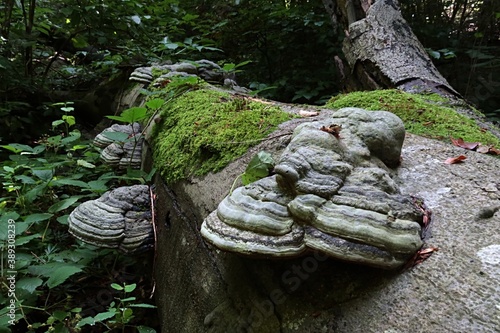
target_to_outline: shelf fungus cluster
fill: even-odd
[[[103,194],[100,198],[82,203],[71,213],[68,219],[70,233],[77,238],[85,242],[101,247],[116,248],[125,253],[140,253],[153,247],[154,241],[151,210],[149,186],[145,185],[134,185],[121,187]]]
[[[147,84],[153,83],[153,85],[166,79],[177,76],[198,76],[208,82],[223,82],[226,77],[222,68],[217,64],[208,60],[199,60],[192,62],[181,62],[173,64],[158,64],[148,67],[140,67],[135,69],[130,76],[129,80]],[[161,75],[155,75],[155,73],[159,73]]]
[[[143,138],[141,134],[141,127],[139,123],[132,123],[134,124],[124,125],[115,124],[108,128],[107,128],[95,137],[94,142],[95,145],[102,148],[101,157],[104,162],[108,164],[122,169],[131,168],[140,168],[141,162]]]
[[[308,251],[320,251],[333,258],[386,269],[399,269],[423,246],[422,238],[423,212],[414,203],[414,197],[401,194],[394,180],[390,177],[389,168],[398,165],[405,132],[403,122],[392,113],[381,111],[367,111],[355,108],[346,108],[337,111],[329,119],[301,124],[294,131],[291,141],[275,166],[275,174],[235,190],[220,203],[217,210],[211,213],[203,222],[201,232],[205,239],[220,249],[247,255],[258,255],[268,257],[291,257],[301,255]]]

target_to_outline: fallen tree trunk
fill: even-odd
[[[450,85],[434,66],[426,51],[402,16],[398,2],[394,0],[341,0],[337,1],[329,0],[322,0],[332,20],[332,24],[337,30],[344,29],[345,37],[343,44],[343,51],[347,64],[342,63],[340,58],[336,58],[337,66],[344,80],[344,87],[349,91],[397,88],[410,92],[421,92],[428,91],[438,93],[442,95],[460,96]]]

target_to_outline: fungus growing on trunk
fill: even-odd
[[[141,127],[139,123],[134,123],[130,125],[123,125],[115,124],[99,133],[94,140],[95,145],[102,148],[101,157],[106,164],[124,169],[129,167],[138,169],[141,165],[143,138],[141,134]]]
[[[219,204],[218,209],[210,214],[202,224],[201,233],[205,239],[220,249],[247,255],[258,255],[268,257],[288,257],[300,255],[309,250],[318,250],[333,258],[388,269],[400,269],[423,245],[421,237],[423,214],[414,204],[411,196],[401,194],[394,180],[390,176],[388,167],[398,165],[405,132],[403,122],[392,113],[381,111],[370,112],[355,108],[345,108],[334,113],[331,119],[305,123],[296,128],[289,144],[275,167],[276,174],[235,190]],[[333,133],[323,130],[333,125],[338,125],[341,131]]]

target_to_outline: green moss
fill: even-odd
[[[241,155],[275,129],[278,124],[290,119],[291,115],[284,112],[278,107],[258,102],[239,96],[235,96],[208,88],[188,92],[165,104],[161,112],[161,122],[155,126],[153,137],[153,149],[156,168],[160,171],[167,182],[175,181],[193,175],[203,175],[211,171],[216,172]]]
[[[466,141],[477,142],[500,146],[500,142],[498,138],[489,132],[483,132],[479,126],[473,120],[455,112],[453,108],[446,106],[446,100],[438,95],[434,94],[428,95],[420,95],[403,92],[399,90],[378,90],[374,91],[356,92],[334,96],[326,105],[327,108],[337,109],[345,107],[357,107],[369,110],[384,110],[389,111],[399,116],[403,121],[408,132],[420,135],[439,139],[458,138],[462,138]]]

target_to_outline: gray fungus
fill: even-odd
[[[301,255],[308,251],[319,251],[335,259],[388,269],[399,269],[423,246],[421,225],[423,214],[416,206],[412,196],[401,194],[395,182],[391,177],[389,168],[398,165],[405,133],[404,125],[398,117],[386,111],[367,111],[355,108],[344,108],[334,113],[330,119],[302,124],[295,129],[290,142],[275,167],[275,174],[235,190],[220,203],[217,209],[204,220],[201,229],[202,237],[220,249],[246,255],[283,258]],[[339,133],[331,133],[327,129],[332,127],[341,128]]]

